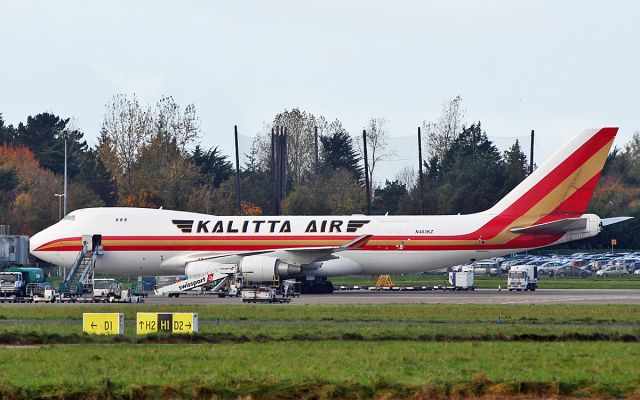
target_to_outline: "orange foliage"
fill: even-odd
[[[242,201],[241,204],[241,215],[256,216],[262,215],[263,211],[262,208],[250,202],[246,201]]]
[[[17,147],[5,145],[0,145],[0,165],[5,165],[11,167],[15,167],[19,169],[28,169],[33,170],[40,167],[38,160],[36,160],[35,156],[28,148],[20,146]]]
[[[156,190],[141,189],[136,195],[128,195],[125,201],[125,206],[130,207],[153,208],[159,208],[161,200],[158,191]]]

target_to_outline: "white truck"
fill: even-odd
[[[507,286],[509,291],[517,290],[518,291],[528,291],[526,290],[536,291],[538,274],[536,265],[520,265],[511,267],[511,268],[508,274],[508,282]]]
[[[121,283],[115,279],[93,279],[93,300],[96,302],[102,301],[103,302],[132,302],[132,300],[137,303],[137,299],[132,299],[129,290],[123,289]]]
[[[474,270],[473,266],[463,266],[457,271],[449,272],[449,284],[452,286],[449,288],[445,288],[445,290],[450,289],[448,290],[463,291],[474,290]]]

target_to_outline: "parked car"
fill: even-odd
[[[558,260],[554,260],[556,261],[548,261],[538,267],[538,274],[541,275],[553,275],[554,272],[556,268],[561,266],[565,264],[566,262]]]
[[[640,259],[632,258],[624,258],[615,262],[614,265],[620,266],[624,266],[628,271],[630,273],[632,273],[639,268],[640,268]]]
[[[628,271],[624,266],[620,265],[608,265],[608,266],[601,270],[597,271],[596,276],[605,278],[609,276],[624,276],[622,277],[629,275]]]
[[[596,271],[603,268],[604,267],[610,262],[610,258],[597,258],[593,260],[592,260],[590,264],[593,271]]]
[[[582,258],[580,259],[574,259],[571,261],[571,265],[572,265],[575,267],[583,267],[589,264],[589,260]]]
[[[488,260],[484,260],[473,263],[474,273],[478,275],[489,275],[494,276],[498,275],[501,270],[499,263],[495,260],[490,259]]]
[[[573,265],[570,263],[568,263],[558,267],[554,270],[554,277],[562,277],[560,278],[569,277],[588,277],[593,274],[589,271],[584,269]]]

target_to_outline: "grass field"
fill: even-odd
[[[640,394],[637,361],[640,357],[640,345],[624,343],[512,343],[508,342],[422,343],[395,341],[378,344],[338,341],[315,343],[291,341],[265,344],[256,343],[211,345],[79,345],[73,347],[58,345],[30,348],[0,348],[0,373],[3,378],[0,389],[4,398],[76,398],[84,396],[95,398],[165,398],[196,397],[200,398],[249,396],[256,398],[321,398],[424,397],[446,396],[471,397],[486,395],[512,396],[517,394],[545,396],[553,395],[622,397]]]
[[[48,398],[234,398],[243,397],[277,399],[312,398],[344,398],[549,397],[640,397],[640,307],[621,305],[392,305],[258,305],[154,306],[144,305],[20,305],[0,306],[0,398],[15,399]],[[135,313],[141,311],[188,311],[200,314],[200,334],[175,337],[164,335],[134,336]],[[82,312],[116,312],[125,312],[125,337],[88,336],[80,333]]]
[[[383,304],[374,306],[361,304],[343,305],[254,305],[246,304],[224,305],[164,305],[127,304],[123,305],[94,304],[84,305],[79,304],[60,306],[25,304],[0,305],[0,319],[40,320],[73,319],[82,320],[82,312],[123,312],[126,319],[135,320],[137,312],[198,312],[201,320],[208,321],[220,320],[225,321],[388,321],[411,322],[479,322],[494,323],[499,315],[503,322],[512,323],[522,322],[531,323],[595,323],[599,324],[618,323],[640,323],[640,307],[633,305],[533,305],[515,304],[511,305],[457,304]]]

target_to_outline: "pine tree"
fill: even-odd
[[[359,165],[360,159],[356,151],[353,146],[353,141],[346,131],[337,131],[330,135],[320,137],[322,148],[322,169],[324,173],[329,174],[339,169],[343,169],[351,173],[357,181],[361,181],[363,177],[362,167]]]
[[[527,159],[521,148],[518,139],[509,150],[505,151],[503,156],[505,177],[504,186],[502,193],[505,195],[514,188],[528,176],[528,166]]]

